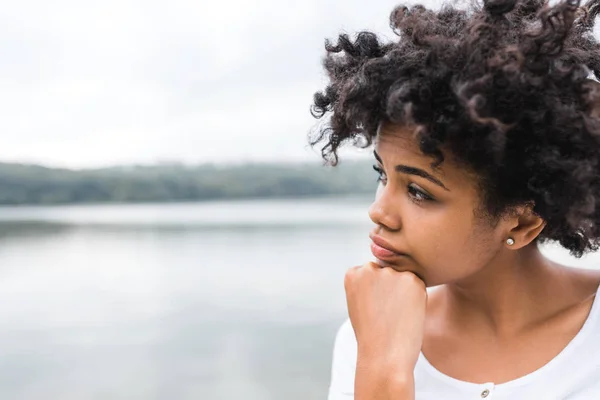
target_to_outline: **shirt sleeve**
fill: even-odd
[[[354,380],[356,368],[357,352],[357,344],[353,329],[349,319],[342,324],[338,331],[335,340],[333,353],[331,377],[328,400],[354,400]]]

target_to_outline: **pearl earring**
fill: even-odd
[[[510,246],[514,245],[515,242],[514,239],[509,237],[506,241],[506,244]]]

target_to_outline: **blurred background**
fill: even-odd
[[[391,39],[386,20],[396,1],[318,1],[288,2],[107,0],[103,2],[25,0],[4,4],[0,19],[0,139],[0,399],[178,399],[313,400],[326,398],[334,334],[346,317],[343,276],[347,268],[370,260],[367,209],[377,186],[368,151],[345,150],[337,168],[322,167],[318,152],[307,147],[306,135],[315,122],[309,114],[312,95],[326,83],[320,67],[324,39],[369,28]],[[575,260],[555,246],[543,250],[563,262],[588,267],[600,266],[598,254]]]

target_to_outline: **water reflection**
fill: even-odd
[[[333,334],[345,315],[342,278],[346,268],[368,257],[366,208],[352,204],[324,218],[312,214],[330,208],[332,203],[314,204],[308,207],[288,201],[288,213],[268,202],[250,207],[236,223],[228,216],[223,224],[215,224],[217,207],[213,205],[211,219],[203,220],[198,215],[211,214],[198,205],[164,211],[179,216],[170,221],[163,216],[154,224],[144,220],[148,213],[127,205],[121,210],[91,207],[73,214],[63,208],[35,209],[31,215],[20,209],[19,219],[6,211],[0,227],[0,348],[0,398],[21,399],[71,399],[94,398],[129,399],[282,399],[322,399],[327,388]],[[271,215],[266,225],[253,223],[262,213]],[[121,222],[115,215],[130,215]]]
[[[342,276],[348,267],[370,260],[367,233],[371,226],[366,213],[369,199],[320,200],[280,201],[171,205],[65,207],[0,209],[0,398],[13,400],[30,399],[226,399],[264,400],[275,399],[308,400],[325,398],[334,332],[346,315]],[[598,254],[577,261],[555,246],[543,251],[562,262],[590,267],[600,265]]]

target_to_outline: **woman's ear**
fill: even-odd
[[[514,242],[512,245],[508,244],[509,248],[516,249],[521,248],[526,246],[536,239],[545,227],[546,223],[542,218],[533,211],[533,204],[522,205],[515,208],[511,218],[513,226],[507,234],[507,238],[512,238]]]

